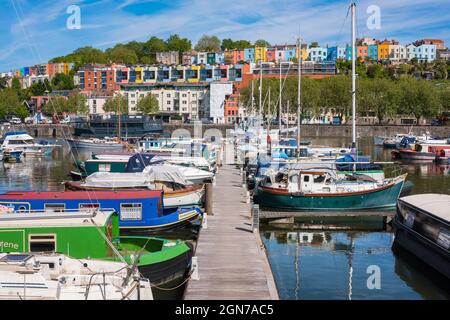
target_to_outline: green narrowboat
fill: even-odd
[[[179,286],[185,279],[186,273],[190,270],[192,255],[192,248],[183,241],[171,240],[149,237],[119,237],[119,226],[118,215],[113,211],[103,210],[105,211],[83,211],[12,213],[6,213],[0,214],[0,253],[23,252],[58,252],[73,258],[84,259],[99,259],[117,261],[122,261],[116,252],[120,254],[126,262],[133,263],[138,256],[139,258],[137,265],[140,273],[152,282],[154,299],[179,298],[180,290],[166,290]]]

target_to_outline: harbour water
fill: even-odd
[[[391,228],[373,228],[373,223],[365,230],[363,222],[361,230],[343,231],[315,231],[298,229],[295,225],[282,229],[267,225],[261,225],[261,237],[266,248],[279,293],[281,299],[389,299],[450,299],[450,288],[447,282],[437,276],[435,271],[418,262],[416,258],[402,252],[393,252],[391,248],[394,237]],[[412,194],[435,192],[450,194],[450,165],[410,163],[401,166],[408,174],[408,180],[414,183]],[[374,161],[390,161],[390,150],[374,146],[371,138],[361,138],[359,147],[363,154],[372,156]],[[315,144],[335,146],[346,146],[350,141],[340,138],[328,138],[324,139],[304,138]],[[380,278],[379,287],[372,288],[374,283],[370,277],[374,273],[373,269],[379,271]]]
[[[263,224],[261,228],[261,238],[267,249],[269,259],[281,299],[450,299],[450,290],[440,279],[433,276],[433,271],[422,266],[414,258],[401,254],[394,254],[391,249],[393,234],[391,230],[382,228],[366,230],[340,231],[313,231],[296,229],[295,225],[288,229],[281,229]],[[0,191],[23,190],[43,191],[48,190],[64,190],[61,182],[71,178],[67,175],[73,168],[74,159],[84,160],[89,157],[89,153],[73,155],[67,145],[62,144],[61,148],[55,150],[51,156],[39,158],[25,158],[22,163],[3,163],[0,167]],[[450,165],[442,165],[412,163],[402,166],[409,174],[408,179],[414,183],[413,193],[437,192],[450,194]],[[361,138],[360,149],[364,154],[371,155],[374,160],[383,161],[390,161],[390,150],[373,146],[371,138]],[[368,267],[378,267],[381,275],[380,288],[371,290],[367,287]],[[335,146],[346,146],[350,142],[344,138],[304,138],[316,144]],[[198,230],[179,230],[168,234],[161,234],[160,236],[190,240],[195,240]]]

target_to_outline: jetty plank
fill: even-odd
[[[188,300],[211,300],[220,299],[226,300],[239,299],[258,300],[279,299],[274,280],[267,257],[258,232],[253,233],[251,229],[251,210],[250,205],[246,203],[246,190],[242,188],[242,180],[237,169],[233,166],[223,166],[216,175],[216,183],[213,190],[213,215],[209,215],[207,219],[207,228],[201,230],[195,255],[198,259],[199,276],[201,280],[189,280],[184,298]]]

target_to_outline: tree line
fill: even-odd
[[[406,116],[413,116],[418,120],[422,117],[433,117],[438,115],[442,112],[450,110],[450,86],[448,82],[431,81],[409,77],[394,80],[387,78],[360,78],[357,82],[357,116],[375,116],[380,124],[386,119],[401,115]],[[316,118],[329,111],[343,119],[351,119],[351,77],[344,75],[318,79],[302,77],[301,96],[302,118]],[[272,118],[277,118],[279,113],[279,79],[273,78],[264,78],[262,85],[263,112],[266,116],[269,112]],[[289,104],[289,113],[297,113],[297,77],[289,77],[282,80],[282,93],[281,100],[282,112],[285,113]],[[241,104],[251,110],[251,85],[241,91]],[[259,80],[254,80],[253,111],[258,112],[259,108]],[[269,103],[269,87],[271,99]]]
[[[258,40],[253,43],[247,40],[233,40],[229,38],[221,40],[217,36],[204,35],[200,38],[194,47],[190,39],[180,37],[177,33],[164,40],[160,38],[153,36],[144,42],[134,41],[124,44],[117,44],[113,47],[109,48],[104,51],[90,46],[82,47],[67,55],[54,58],[49,61],[52,63],[61,63],[63,62],[75,64],[74,70],[79,70],[80,67],[86,64],[97,63],[105,64],[108,63],[121,63],[129,65],[138,64],[156,64],[156,54],[160,52],[173,51],[179,52],[181,58],[183,53],[187,52],[193,49],[197,51],[208,52],[220,51],[236,49],[242,50],[246,48],[258,46],[270,46],[270,43],[263,39]]]

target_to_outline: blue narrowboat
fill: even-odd
[[[145,234],[166,229],[171,229],[187,223],[199,217],[202,213],[199,207],[183,208],[165,209],[163,205],[163,192],[159,190],[155,191],[147,190],[136,190],[132,191],[102,191],[88,192],[84,191],[62,192],[31,192],[25,191],[0,193],[0,205],[12,208],[17,212],[28,212],[38,210],[45,210],[51,212],[55,212],[67,210],[78,210],[115,209],[119,214],[119,226],[122,234]]]

